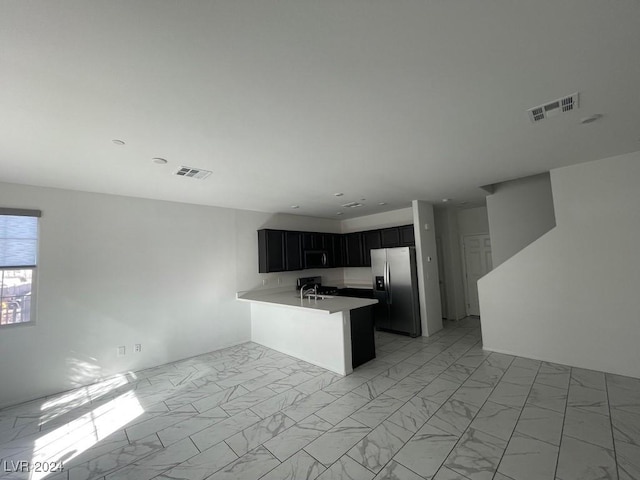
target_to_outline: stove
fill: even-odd
[[[336,295],[338,291],[338,288],[333,286],[323,286],[321,285],[317,287],[317,293],[323,295]]]
[[[322,280],[320,276],[316,276],[314,277],[301,277],[297,279],[296,285],[296,289],[299,291],[303,286],[306,288],[311,288],[314,284],[317,289],[317,293],[321,295],[334,295],[338,293],[338,288],[333,286],[322,286]]]

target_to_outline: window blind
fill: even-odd
[[[0,209],[0,268],[8,268],[35,267],[37,263],[37,253],[38,219],[40,215],[40,211],[9,209]]]

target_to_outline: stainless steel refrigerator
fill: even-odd
[[[413,337],[421,335],[421,328],[415,247],[397,247],[399,248],[377,249],[371,249],[371,260],[373,280],[374,294],[379,303],[374,306],[375,325],[378,329],[407,334]]]

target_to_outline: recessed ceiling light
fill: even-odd
[[[448,198],[443,198],[442,201],[444,203],[446,203],[450,201],[450,199]]]
[[[298,209],[299,207],[299,205],[291,205],[290,209],[291,208],[294,209]]]
[[[125,142],[121,140],[117,139],[113,139],[112,142],[113,143],[116,145],[125,145]]]
[[[334,196],[339,197],[344,195],[344,193],[334,193]]]
[[[153,159],[152,157],[152,162],[160,165],[164,165],[168,163],[168,162],[166,159],[158,157],[154,157]]]
[[[336,212],[336,215],[343,215],[343,212]]]
[[[388,203],[384,202],[379,202],[378,205],[383,206],[381,205],[385,205]]]
[[[604,115],[600,114],[596,114],[580,119],[580,123],[583,124],[588,124],[596,121],[600,119]]]

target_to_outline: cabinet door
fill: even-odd
[[[381,246],[384,248],[391,248],[400,246],[400,233],[398,227],[391,228],[381,229]]]
[[[327,248],[329,259],[329,267],[342,267],[344,261],[343,257],[344,253],[344,247],[343,236],[339,234],[329,234],[327,240]]]
[[[323,234],[318,234],[320,238],[319,246],[319,250],[323,250],[327,252],[327,262],[326,267],[330,268],[335,266],[334,251],[334,234],[328,233],[321,233]]]
[[[400,241],[401,246],[415,246],[415,241],[414,226],[412,225],[408,225],[399,227]]]
[[[372,305],[351,310],[350,315],[351,340],[352,354],[352,366],[354,368],[375,358],[375,343],[373,319],[373,312]]]
[[[279,272],[285,270],[284,231],[274,230],[258,230],[259,254],[259,273]]]
[[[362,245],[362,234],[359,232],[355,233],[351,233],[344,236],[344,245],[345,249],[344,256],[344,266],[349,267],[358,267],[363,266]]]
[[[304,232],[302,242],[303,250],[328,250],[332,247],[331,238],[333,234],[314,232]]]
[[[303,270],[302,251],[302,236],[301,232],[286,231],[285,234],[285,261],[286,270],[288,271]]]
[[[381,248],[381,236],[379,230],[374,230],[372,231],[362,232],[363,256],[363,266],[371,266],[371,256],[370,252],[372,248],[373,249]]]

